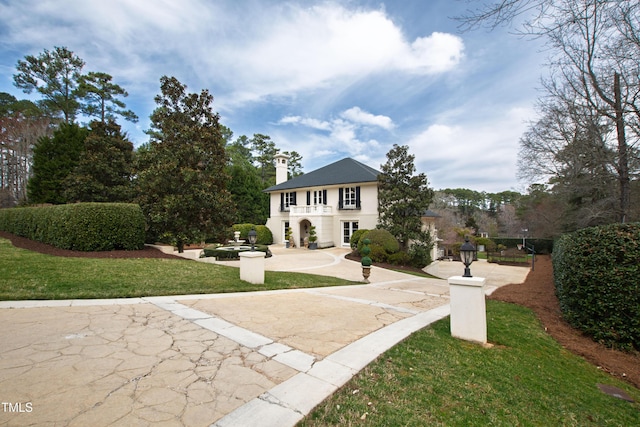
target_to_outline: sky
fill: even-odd
[[[304,173],[349,156],[379,170],[393,144],[409,146],[418,173],[425,173],[432,189],[463,188],[493,193],[510,190],[524,192],[527,186],[516,178],[519,139],[536,116],[535,107],[545,57],[537,44],[512,35],[509,28],[461,32],[454,18],[470,7],[465,0],[328,1],[320,0],[0,0],[0,92],[7,92],[19,99],[39,99],[35,94],[26,94],[12,84],[18,60],[64,45],[87,63],[83,70],[109,73],[130,95],[122,100],[141,118],[136,124],[118,120],[136,147],[148,141],[149,120],[162,76],[175,76],[192,94],[207,89],[214,97],[213,108],[236,137],[259,133],[269,135],[281,151],[296,151],[301,154]]]

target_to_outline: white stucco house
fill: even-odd
[[[275,157],[276,165],[276,185],[265,190],[270,196],[270,216],[266,224],[274,236],[274,243],[284,243],[286,228],[290,226],[295,243],[300,244],[309,234],[310,225],[316,226],[318,247],[343,246],[348,247],[351,234],[358,229],[373,229],[377,225],[378,217],[377,177],[380,172],[353,159],[346,158],[295,178],[287,180],[288,156],[278,153]]]
[[[374,229],[378,223],[378,176],[381,172],[351,158],[346,158],[289,180],[287,178],[288,162],[289,156],[279,153],[275,156],[276,168],[276,184],[263,191],[270,193],[270,215],[265,225],[272,231],[275,244],[284,244],[287,227],[291,227],[292,236],[297,246],[301,246],[304,239],[309,237],[309,230],[312,225],[316,227],[318,247],[349,247],[350,236],[358,229]],[[432,236],[437,237],[434,212],[427,211],[422,216],[423,227],[431,232]],[[432,260],[437,258],[437,243],[432,252]]]

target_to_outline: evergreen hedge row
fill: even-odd
[[[269,228],[264,225],[256,225],[248,223],[243,224],[233,224],[232,229],[231,236],[229,240],[233,240],[233,231],[240,231],[240,239],[244,239],[246,244],[248,241],[248,233],[251,229],[255,229],[257,234],[257,240],[256,244],[261,245],[268,245],[273,244],[273,236]]]
[[[554,245],[553,262],[555,286],[563,315],[570,324],[608,346],[628,350],[640,350],[640,223],[618,224],[583,229],[560,237]]]
[[[135,250],[143,248],[144,244],[146,223],[141,208],[136,204],[114,203],[76,203],[78,204],[57,205],[41,207],[28,207],[5,209],[0,210],[0,229],[13,234],[52,245],[59,248],[81,251]]]
[[[534,245],[535,250],[537,254],[551,254],[554,250],[554,239],[544,239],[526,238],[525,241],[528,246]],[[497,245],[503,245],[508,248],[516,248],[518,244],[522,244],[522,238],[509,238],[491,237],[490,239]]]

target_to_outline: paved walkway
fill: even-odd
[[[369,285],[245,293],[102,300],[0,302],[0,426],[50,425],[99,426],[157,425],[164,426],[291,426],[382,353],[420,328],[449,315],[447,280],[423,278],[373,267]],[[361,265],[344,259],[347,250],[336,248],[315,251],[273,248],[274,256],[266,260],[266,269],[281,271],[301,271],[361,281]],[[523,282],[529,269],[520,267],[500,267],[480,261],[471,266],[472,274],[487,278],[487,291],[504,284]],[[440,262],[428,268],[431,273],[443,278],[462,273],[461,263]],[[189,251],[183,256],[197,258],[199,251]]]

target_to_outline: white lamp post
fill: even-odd
[[[248,234],[248,239],[251,246],[251,252],[239,252],[240,262],[240,279],[253,284],[264,284],[265,268],[265,258],[266,254],[263,252],[257,251],[259,252],[254,251],[254,246],[257,241],[257,232],[253,228]]]
[[[487,342],[486,312],[484,288],[486,279],[478,277],[472,277],[469,266],[474,261],[475,248],[469,241],[468,236],[460,249],[460,256],[465,268],[463,276],[453,276],[448,279],[450,295],[450,306],[451,310],[450,321],[451,335],[458,338],[483,344]]]

